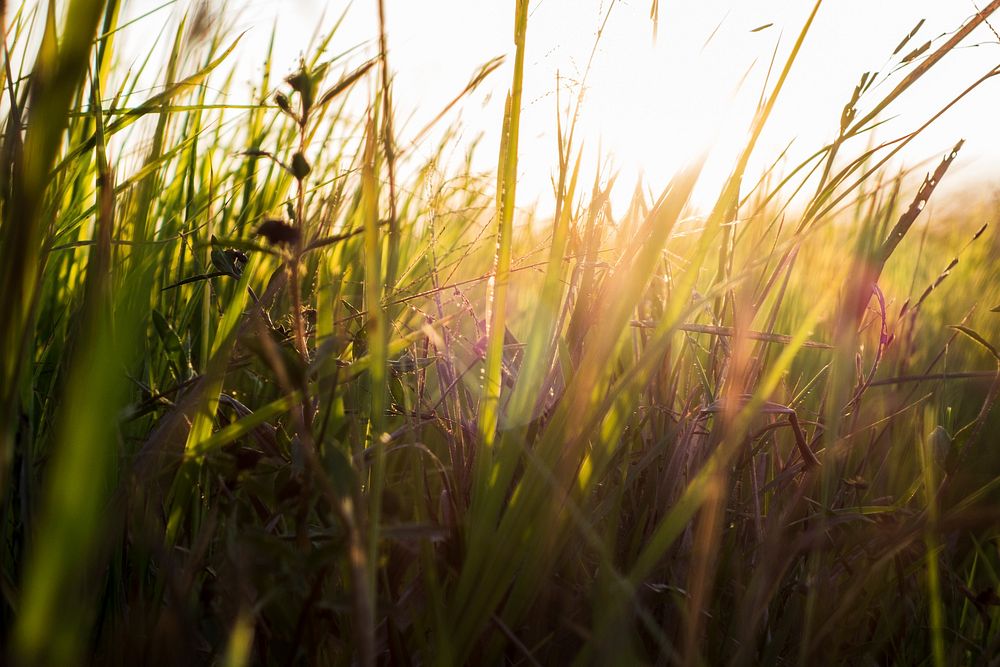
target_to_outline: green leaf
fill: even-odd
[[[182,350],[182,344],[179,336],[173,328],[158,310],[152,310],[152,317],[153,323],[158,335],[163,343],[164,349],[170,352],[177,352]]]
[[[211,252],[211,260],[214,268],[218,271],[227,275],[238,278],[239,273],[228,255],[221,249],[217,248],[213,248]]]

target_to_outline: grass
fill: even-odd
[[[831,140],[800,165],[747,172],[820,1],[763,93],[744,146],[706,216],[689,204],[704,155],[649,196],[644,183],[623,215],[611,210],[614,177],[583,182],[585,153],[575,123],[584,95],[559,108],[551,220],[515,213],[521,91],[531,19],[527,0],[512,3],[514,57],[497,170],[484,175],[454,156],[456,129],[445,126],[447,111],[499,69],[486,62],[433,124],[414,133],[396,122],[384,2],[374,59],[335,50],[336,30],[316,41],[296,72],[273,73],[270,43],[249,105],[229,104],[236,37],[198,8],[176,27],[162,68],[153,54],[130,72],[116,59],[120,0],[69,0],[63,5],[10,7],[6,24],[0,157],[0,406],[0,614],[6,659],[15,664],[990,664],[1000,652],[1000,461],[994,445],[1000,380],[996,312],[1000,291],[991,267],[1000,240],[988,222],[997,205],[985,197],[930,218],[927,205],[962,149],[959,141],[920,181],[888,167],[906,145],[957,100],[927,110],[928,123],[881,144],[871,137],[902,95],[1000,6],[993,1],[958,30],[913,51],[914,30],[893,52],[894,75],[864,74]],[[148,77],[158,77],[157,93],[141,92]]]

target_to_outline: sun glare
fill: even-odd
[[[551,206],[551,177],[556,165],[555,116],[568,113],[585,87],[577,137],[585,142],[591,175],[600,157],[610,173],[617,173],[616,209],[626,205],[638,177],[653,191],[661,190],[680,166],[707,150],[710,156],[693,200],[696,205],[712,201],[741,147],[761,96],[775,85],[779,66],[792,48],[813,4],[794,0],[763,3],[686,0],[661,4],[655,40],[647,2],[600,0],[545,0],[531,2],[520,161],[519,202],[523,207],[539,201],[542,212]],[[892,50],[921,18],[930,26],[955,26],[977,10],[973,2],[843,0],[822,5],[757,152],[750,173],[764,168],[791,143],[786,160],[802,159],[837,132],[840,111],[863,72],[879,73],[889,88],[903,75],[886,70]],[[469,64],[512,52],[507,4],[436,0],[429,2],[387,2],[399,104],[412,115],[412,128],[435,114],[434,99],[442,106],[458,92],[474,70]],[[980,73],[990,69],[1000,48],[985,25],[969,39],[979,45],[956,53],[901,102],[896,118],[879,132],[882,139],[914,129]],[[986,117],[1000,100],[998,86],[985,86],[974,103],[958,104],[901,157],[912,163],[937,154],[964,136],[985,159],[1000,157],[1000,146]],[[476,162],[485,170],[494,168],[508,70],[503,68],[460,110],[462,123],[485,132]],[[304,34],[324,12],[332,20],[340,10],[312,0],[283,4],[278,28],[286,34]],[[357,5],[347,10],[344,34],[373,35],[375,14]],[[257,15],[268,13],[268,2],[249,8],[245,21],[260,31]],[[284,61],[294,62],[297,41],[278,39]]]
[[[617,210],[626,206],[639,179],[649,191],[660,191],[679,168],[705,152],[709,156],[692,201],[696,206],[712,202],[744,142],[758,103],[776,84],[778,68],[793,46],[813,4],[792,0],[763,3],[686,0],[661,5],[655,36],[647,2],[616,0],[536,0],[529,5],[532,23],[528,32],[518,204],[551,212],[551,177],[556,168],[556,115],[566,120],[583,91],[576,137],[585,144],[585,174],[593,178],[599,163],[604,177],[618,175],[613,201]],[[873,73],[886,90],[903,76],[889,67],[892,50],[919,19],[931,26],[958,25],[977,9],[972,2],[846,0],[821,6],[748,171],[757,174],[785,150],[785,163],[795,164],[835,135],[841,110],[864,72]],[[396,100],[404,134],[422,127],[461,90],[480,63],[513,52],[506,4],[442,0],[419,3],[391,0],[387,4]],[[236,28],[246,30],[239,69],[250,79],[258,65],[248,44],[264,44],[275,26],[276,67],[291,70],[308,44],[308,37],[339,20],[343,22],[334,50],[357,48],[370,54],[375,48],[376,14],[367,4],[335,5],[309,0],[279,4],[255,0],[235,15]],[[983,25],[970,38],[967,46],[953,54],[903,99],[875,136],[885,140],[915,129],[981,73],[990,70],[1000,48],[991,29]],[[898,164],[915,163],[941,152],[961,137],[969,139],[972,154],[992,162],[1000,157],[1000,143],[987,116],[1000,102],[1000,86],[983,86],[975,102],[958,104],[899,156]],[[485,172],[495,168],[509,60],[443,121],[459,123],[465,144],[480,140],[474,163]],[[128,7],[137,17],[160,6],[153,0],[144,0]],[[132,48],[143,48],[131,35]]]

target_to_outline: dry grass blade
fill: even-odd
[[[678,330],[694,333],[699,333],[732,338],[737,335],[736,330],[732,327],[726,327],[684,323],[676,326]],[[792,342],[792,337],[787,335],[754,331],[743,331],[738,333],[750,339],[770,343],[787,344]],[[814,349],[834,349],[831,345],[815,341],[807,340],[801,346]],[[631,325],[638,328],[655,328],[655,323],[632,320]]]

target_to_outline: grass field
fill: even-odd
[[[489,79],[510,76],[497,168],[485,175],[458,158],[447,107],[429,127],[399,129],[392,92],[391,35],[383,30],[373,59],[334,50],[336,30],[313,45],[297,72],[272,71],[272,43],[254,46],[265,67],[247,105],[233,104],[235,35],[197,4],[177,27],[169,58],[128,69],[117,56],[122,0],[68,0],[6,7],[0,166],[0,644],[10,664],[414,665],[999,664],[1000,628],[1000,365],[997,199],[987,191],[921,214],[961,153],[960,136],[930,162],[899,171],[897,157],[925,125],[897,137],[875,132],[906,92],[1000,6],[1000,0],[926,45],[923,33],[888,38],[893,74],[864,74],[825,144],[798,166],[768,155],[764,174],[747,169],[820,4],[772,69],[744,144],[710,208],[698,211],[688,203],[705,158],[696,158],[668,183],[625,184],[587,165],[575,121],[579,99],[563,99],[553,157],[552,217],[532,218],[516,206],[525,43],[532,38],[528,1],[509,1],[514,51],[509,63],[484,63],[455,103]],[[613,210],[612,193],[634,191],[628,210]],[[944,99],[925,113],[929,125],[955,101]]]

